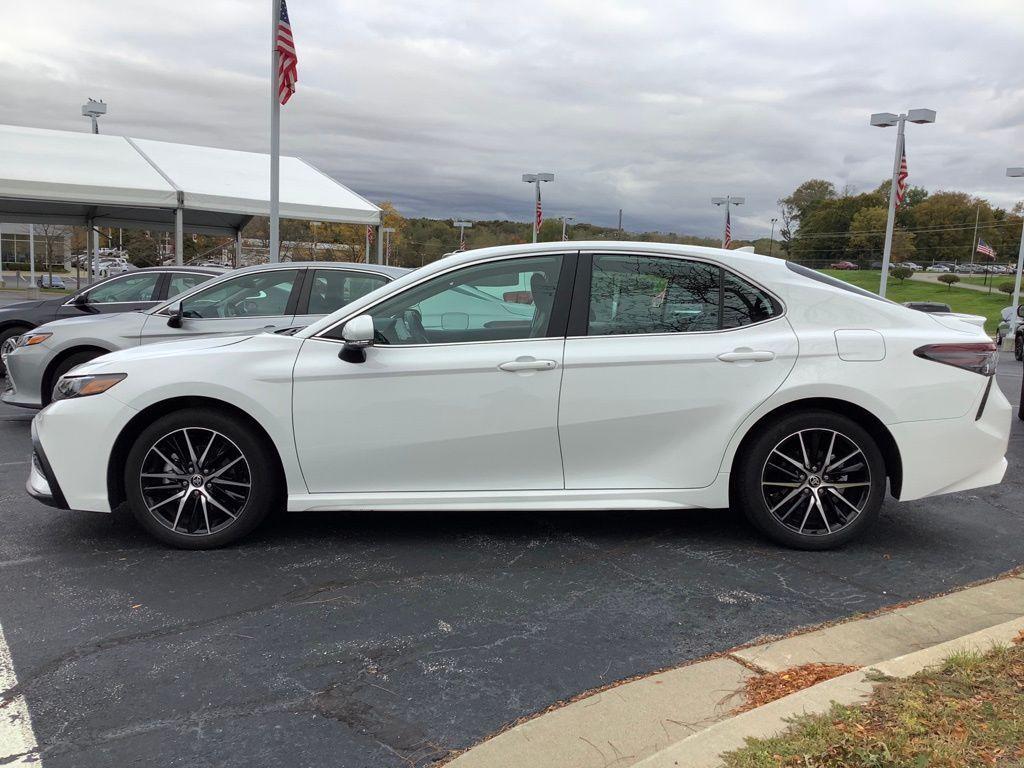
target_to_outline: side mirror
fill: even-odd
[[[1017,313],[1018,317],[1023,318],[1024,318],[1024,304],[1022,304],[1017,307]]]
[[[73,302],[76,306],[83,306],[89,303],[89,298],[87,292],[83,292],[78,294],[74,297]]]
[[[365,362],[365,349],[374,344],[374,327],[373,318],[369,315],[360,315],[349,320],[342,329],[342,337],[344,341],[344,345],[339,357],[348,362]]]
[[[182,328],[183,313],[183,309],[180,301],[170,307],[170,315],[167,321],[167,325],[172,328]]]

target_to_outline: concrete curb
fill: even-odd
[[[744,736],[715,752],[716,738],[726,739],[728,723],[750,724],[754,735],[770,734],[784,727],[784,718],[803,711],[824,711],[833,700],[852,704],[872,690],[860,670],[825,682],[797,694],[800,709],[793,709],[789,697],[732,718],[729,713],[740,701],[738,697],[748,677],[813,662],[832,662],[879,668],[918,654],[923,659],[934,650],[1004,625],[1009,618],[1024,625],[1024,576],[1010,576],[865,618],[853,620],[736,651],[613,686],[522,722],[453,758],[448,768],[623,768],[669,754],[682,744],[697,745],[714,759],[723,751],[742,745]],[[678,765],[713,765],[717,762],[697,763],[689,754]],[[673,766],[672,760],[649,764]]]
[[[716,768],[723,765],[719,755],[743,746],[747,739],[770,737],[785,729],[789,718],[804,714],[818,714],[828,711],[833,703],[857,704],[872,692],[873,685],[869,678],[873,672],[892,677],[906,677],[936,664],[958,651],[987,651],[995,645],[1006,645],[1024,629],[1024,616],[1013,620],[905,655],[829,680],[766,705],[713,725],[633,765],[637,768],[675,768],[680,765],[689,768]]]

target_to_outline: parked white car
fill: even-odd
[[[992,341],[974,325],[909,309],[802,266],[735,251],[651,243],[577,242],[491,248],[454,255],[404,276],[290,336],[265,334],[151,345],[103,356],[60,378],[53,403],[33,420],[34,455],[27,489],[37,498],[59,507],[107,512],[125,503],[143,527],[169,545],[206,549],[238,540],[273,510],[524,510],[741,508],[759,530],[785,545],[817,550],[844,544],[872,525],[887,491],[905,501],[998,483],[1005,472],[1011,408],[993,378],[998,353]],[[444,322],[443,304],[479,287],[530,285],[529,315],[499,320],[472,312],[455,327]]]
[[[952,271],[950,267],[946,265],[940,264],[935,264],[926,268],[925,272],[934,273],[949,273]]]

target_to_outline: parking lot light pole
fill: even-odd
[[[1013,338],[1020,320],[1018,313],[1018,309],[1020,305],[1020,298],[1022,278],[1022,272],[1024,272],[1024,222],[1022,222],[1022,227],[1017,266],[1014,285],[1014,290],[1012,296],[1012,310],[1010,322],[1010,337]],[[1007,177],[1024,177],[1024,167],[1009,167],[1006,172]]]
[[[885,298],[894,227],[898,179],[904,147],[905,123],[908,121],[919,124],[934,123],[936,118],[936,111],[928,109],[912,109],[898,115],[891,113],[876,113],[871,115],[870,122],[872,126],[884,128],[894,126],[898,128],[891,183],[887,223],[884,245],[879,295]]]
[[[726,196],[724,197],[715,197],[711,198],[712,204],[719,207],[724,205],[726,213],[724,227],[729,224],[729,210],[731,205],[739,206],[745,203],[745,197],[740,197]],[[724,249],[727,245],[725,233],[725,227],[723,230],[722,246]]]
[[[769,257],[771,257],[773,252],[774,238],[774,232],[775,226],[778,220],[776,216],[771,219],[771,230],[769,250]]]
[[[532,229],[533,229],[533,236],[532,240],[535,244],[538,240],[540,227],[539,223],[542,217],[541,196],[540,186],[542,182],[550,182],[554,180],[554,173],[528,173],[522,175],[522,182],[530,183],[535,185],[535,206]]]
[[[568,240],[567,233],[567,223],[574,222],[576,217],[572,215],[561,216],[562,220],[562,230],[561,239],[563,242]]]
[[[466,250],[465,234],[464,233],[466,228],[472,228],[472,222],[464,220],[454,220],[452,225],[459,228],[459,242],[458,251],[462,251]]]

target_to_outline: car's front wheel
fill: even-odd
[[[886,469],[883,455],[871,434],[851,419],[829,411],[809,411],[789,415],[770,423],[757,434],[738,459],[735,489],[738,502],[750,521],[767,536],[784,545],[800,549],[816,550],[837,547],[856,537],[876,519],[883,500],[886,487]]]
[[[184,549],[206,549],[218,547],[237,541],[253,530],[268,514],[281,496],[282,480],[270,446],[254,428],[238,419],[211,409],[196,408],[178,411],[157,419],[140,434],[131,448],[126,462],[124,482],[130,509],[143,528],[165,543]]]
[[[1018,361],[1024,361],[1024,335],[1020,334],[1016,334],[1014,348],[1015,359]]]

